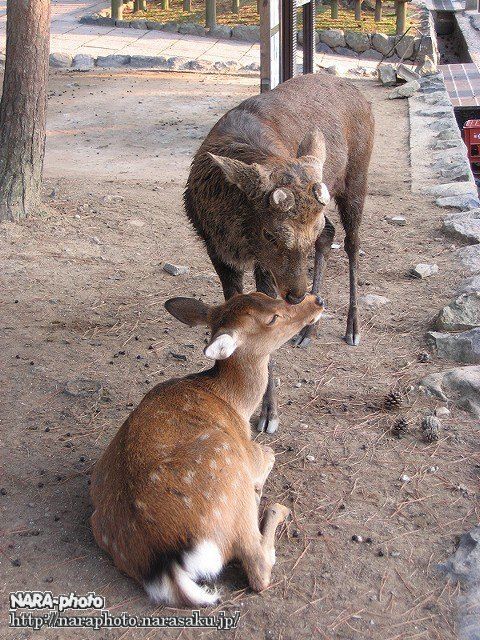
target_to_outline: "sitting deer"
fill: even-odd
[[[359,246],[359,229],[367,188],[367,173],[372,149],[374,125],[370,104],[351,83],[328,74],[318,73],[294,78],[265,93],[246,100],[223,116],[212,129],[194,157],[184,196],[186,212],[197,233],[205,243],[208,254],[220,279],[226,299],[243,290],[243,276],[246,269],[253,268],[257,290],[274,297],[279,293],[290,304],[302,302],[307,290],[307,267],[309,255],[315,248],[314,275],[312,293],[320,292],[325,267],[335,232],[334,226],[324,213],[331,196],[336,200],[345,234],[345,249],[349,259],[350,299],[345,340],[350,345],[358,345],[360,338],[357,310],[357,270]],[[272,433],[278,428],[278,411],[271,374],[257,428]],[[297,346],[307,347],[314,330],[308,326],[296,339]]]
[[[176,607],[201,607],[213,604],[219,596],[199,585],[198,581],[213,580],[230,560],[237,558],[243,563],[251,588],[258,592],[268,587],[275,558],[274,542],[276,529],[289,513],[286,507],[275,503],[266,509],[261,531],[258,524],[259,496],[274,463],[273,449],[252,441],[249,421],[267,388],[269,355],[305,326],[317,322],[323,310],[322,300],[309,294],[297,307],[259,293],[234,296],[221,306],[209,306],[195,299],[173,298],[164,304],[171,314],[189,326],[203,324],[211,328],[211,339],[203,353],[216,362],[210,370],[159,384],[148,393],[124,423],[94,468],[91,485],[91,495],[95,510],[91,518],[94,536],[99,546],[111,555],[117,568],[142,584],[153,601]]]

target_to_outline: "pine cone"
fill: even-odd
[[[394,424],[391,429],[391,432],[393,436],[399,439],[405,436],[408,431],[409,426],[408,421],[404,418],[399,418]]]
[[[384,399],[383,405],[384,409],[389,410],[393,410],[399,408],[401,405],[403,400],[403,396],[401,392],[397,391],[392,391],[386,395]]]
[[[425,442],[430,443],[438,441],[439,437],[439,433],[441,426],[441,422],[437,417],[433,416],[427,416],[422,420],[421,427],[423,434],[423,438]]]

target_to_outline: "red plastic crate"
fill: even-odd
[[[463,138],[467,147],[468,157],[471,164],[480,164],[480,119],[476,119],[474,120],[468,120],[463,127]]]

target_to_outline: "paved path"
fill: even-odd
[[[219,61],[233,61],[242,66],[247,66],[253,63],[259,63],[260,55],[259,45],[240,41],[224,40],[157,31],[151,31],[105,26],[84,25],[79,23],[79,18],[104,8],[108,5],[105,1],[95,2],[91,0],[52,0],[51,43],[51,52],[74,55],[80,53],[88,54],[94,57],[116,54],[156,56],[178,56],[184,58],[214,62]],[[376,62],[338,56],[330,56],[316,54],[316,62],[325,66],[335,64],[343,71],[358,66],[373,68]],[[3,53],[5,49],[6,8],[6,0],[0,0],[0,49]]]

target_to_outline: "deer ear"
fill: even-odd
[[[222,171],[227,180],[248,195],[252,194],[259,190],[261,191],[267,188],[270,172],[264,167],[256,163],[248,164],[236,159],[216,155],[208,152],[207,154]]]
[[[184,297],[178,297],[167,300],[164,304],[167,311],[179,321],[192,327],[201,324],[208,324],[208,319],[210,308],[210,306],[197,299]]]
[[[231,356],[239,345],[237,333],[233,332],[234,333],[221,333],[214,336],[211,342],[204,350],[204,354],[209,358],[215,360],[222,360]]]
[[[320,172],[322,172],[326,157],[326,147],[324,135],[317,127],[305,135],[298,148],[297,157],[311,164],[318,165]]]

